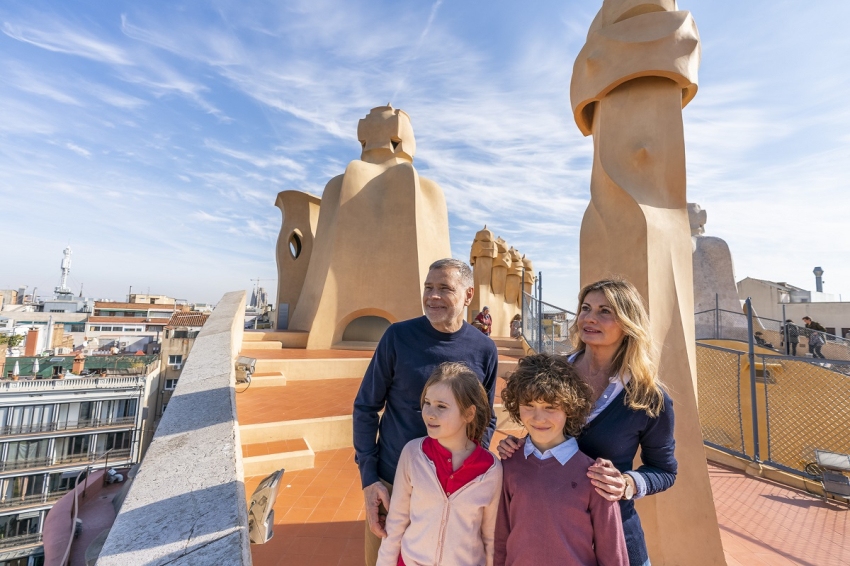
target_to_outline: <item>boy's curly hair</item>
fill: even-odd
[[[565,357],[545,354],[535,354],[520,359],[517,368],[507,379],[507,383],[501,394],[504,406],[514,421],[521,424],[520,415],[520,407],[534,401],[542,401],[561,408],[567,416],[564,431],[564,435],[575,437],[580,433],[592,408],[592,390],[582,379]]]

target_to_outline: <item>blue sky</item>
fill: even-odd
[[[572,64],[601,1],[467,2],[290,1],[286,2],[87,2],[26,0],[0,3],[0,222],[4,235],[0,250],[0,289],[28,285],[46,295],[58,282],[62,248],[73,247],[72,287],[95,297],[123,298],[128,288],[212,303],[228,290],[252,287],[250,279],[260,277],[273,295],[276,273],[274,250],[281,217],[273,202],[281,189],[321,193],[325,183],[360,154],[355,125],[371,108],[388,102],[410,113],[417,141],[416,169],[442,186],[448,202],[453,254],[466,260],[473,235],[484,223],[534,260],[544,274],[546,300],[570,308],[578,289],[578,233],[588,198],[592,141],[581,136],[571,117],[568,94]],[[691,0],[678,5],[694,14],[704,43],[699,94],[685,111],[690,200],[708,210],[707,234],[725,238],[732,249],[738,278],[753,276],[813,288],[813,266],[823,266],[826,291],[850,297],[850,197],[850,35],[846,33],[850,2]]]

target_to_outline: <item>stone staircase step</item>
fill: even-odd
[[[280,341],[256,341],[245,343],[243,340],[243,348],[248,348],[252,350],[274,350],[281,349],[284,347]]]
[[[516,369],[518,362],[517,360],[512,360],[500,359],[498,363],[497,376],[503,378],[507,377],[508,375]]]
[[[505,347],[510,348],[514,347],[521,348],[521,341],[522,340],[508,337],[491,337],[491,338],[497,347]]]
[[[316,451],[330,450],[349,447],[352,445],[353,429],[352,415],[346,415],[260,423],[254,424],[240,425],[240,437],[243,443],[249,444],[297,439],[303,439]]]
[[[283,348],[306,348],[308,333],[301,331],[273,331],[251,330],[246,330],[243,334],[243,345],[249,342],[280,341]]]
[[[525,353],[523,348],[519,346],[515,347],[503,347],[499,346],[497,349],[499,355],[511,356],[516,357],[524,357]]]
[[[335,358],[333,359],[257,359],[255,366],[255,373],[271,373],[278,372],[283,374],[288,382],[292,381],[334,379],[362,378],[370,362],[370,358]],[[250,350],[242,353],[250,357]]]
[[[243,463],[244,476],[266,475],[282,468],[291,471],[301,470],[313,468],[315,461],[315,453],[304,438],[255,443],[242,445]]]
[[[270,372],[268,373],[254,373],[252,376],[251,387],[269,387],[286,386],[286,378],[282,372]]]

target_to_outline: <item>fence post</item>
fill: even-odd
[[[750,369],[750,382],[751,404],[753,432],[753,448],[754,452],[753,457],[756,462],[760,462],[759,428],[758,423],[757,394],[754,343],[754,338],[753,311],[751,298],[747,297],[746,301],[748,332],[748,357]]]
[[[720,339],[720,332],[719,327],[720,329],[719,318],[719,295],[717,292],[715,295],[715,335],[715,339]]]
[[[782,324],[784,339],[784,347],[786,355],[791,355],[791,348],[789,342],[789,332],[786,315],[786,307],[784,303],[782,306]]]
[[[538,353],[543,353],[543,325],[542,292],[542,271],[538,272],[537,289],[537,304],[538,326],[538,330],[537,335],[538,339],[537,350]]]

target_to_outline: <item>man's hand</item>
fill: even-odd
[[[370,530],[374,535],[383,538],[387,537],[387,533],[385,529],[386,513],[390,504],[390,497],[387,488],[379,481],[370,485],[363,489],[365,504],[366,520]]]

